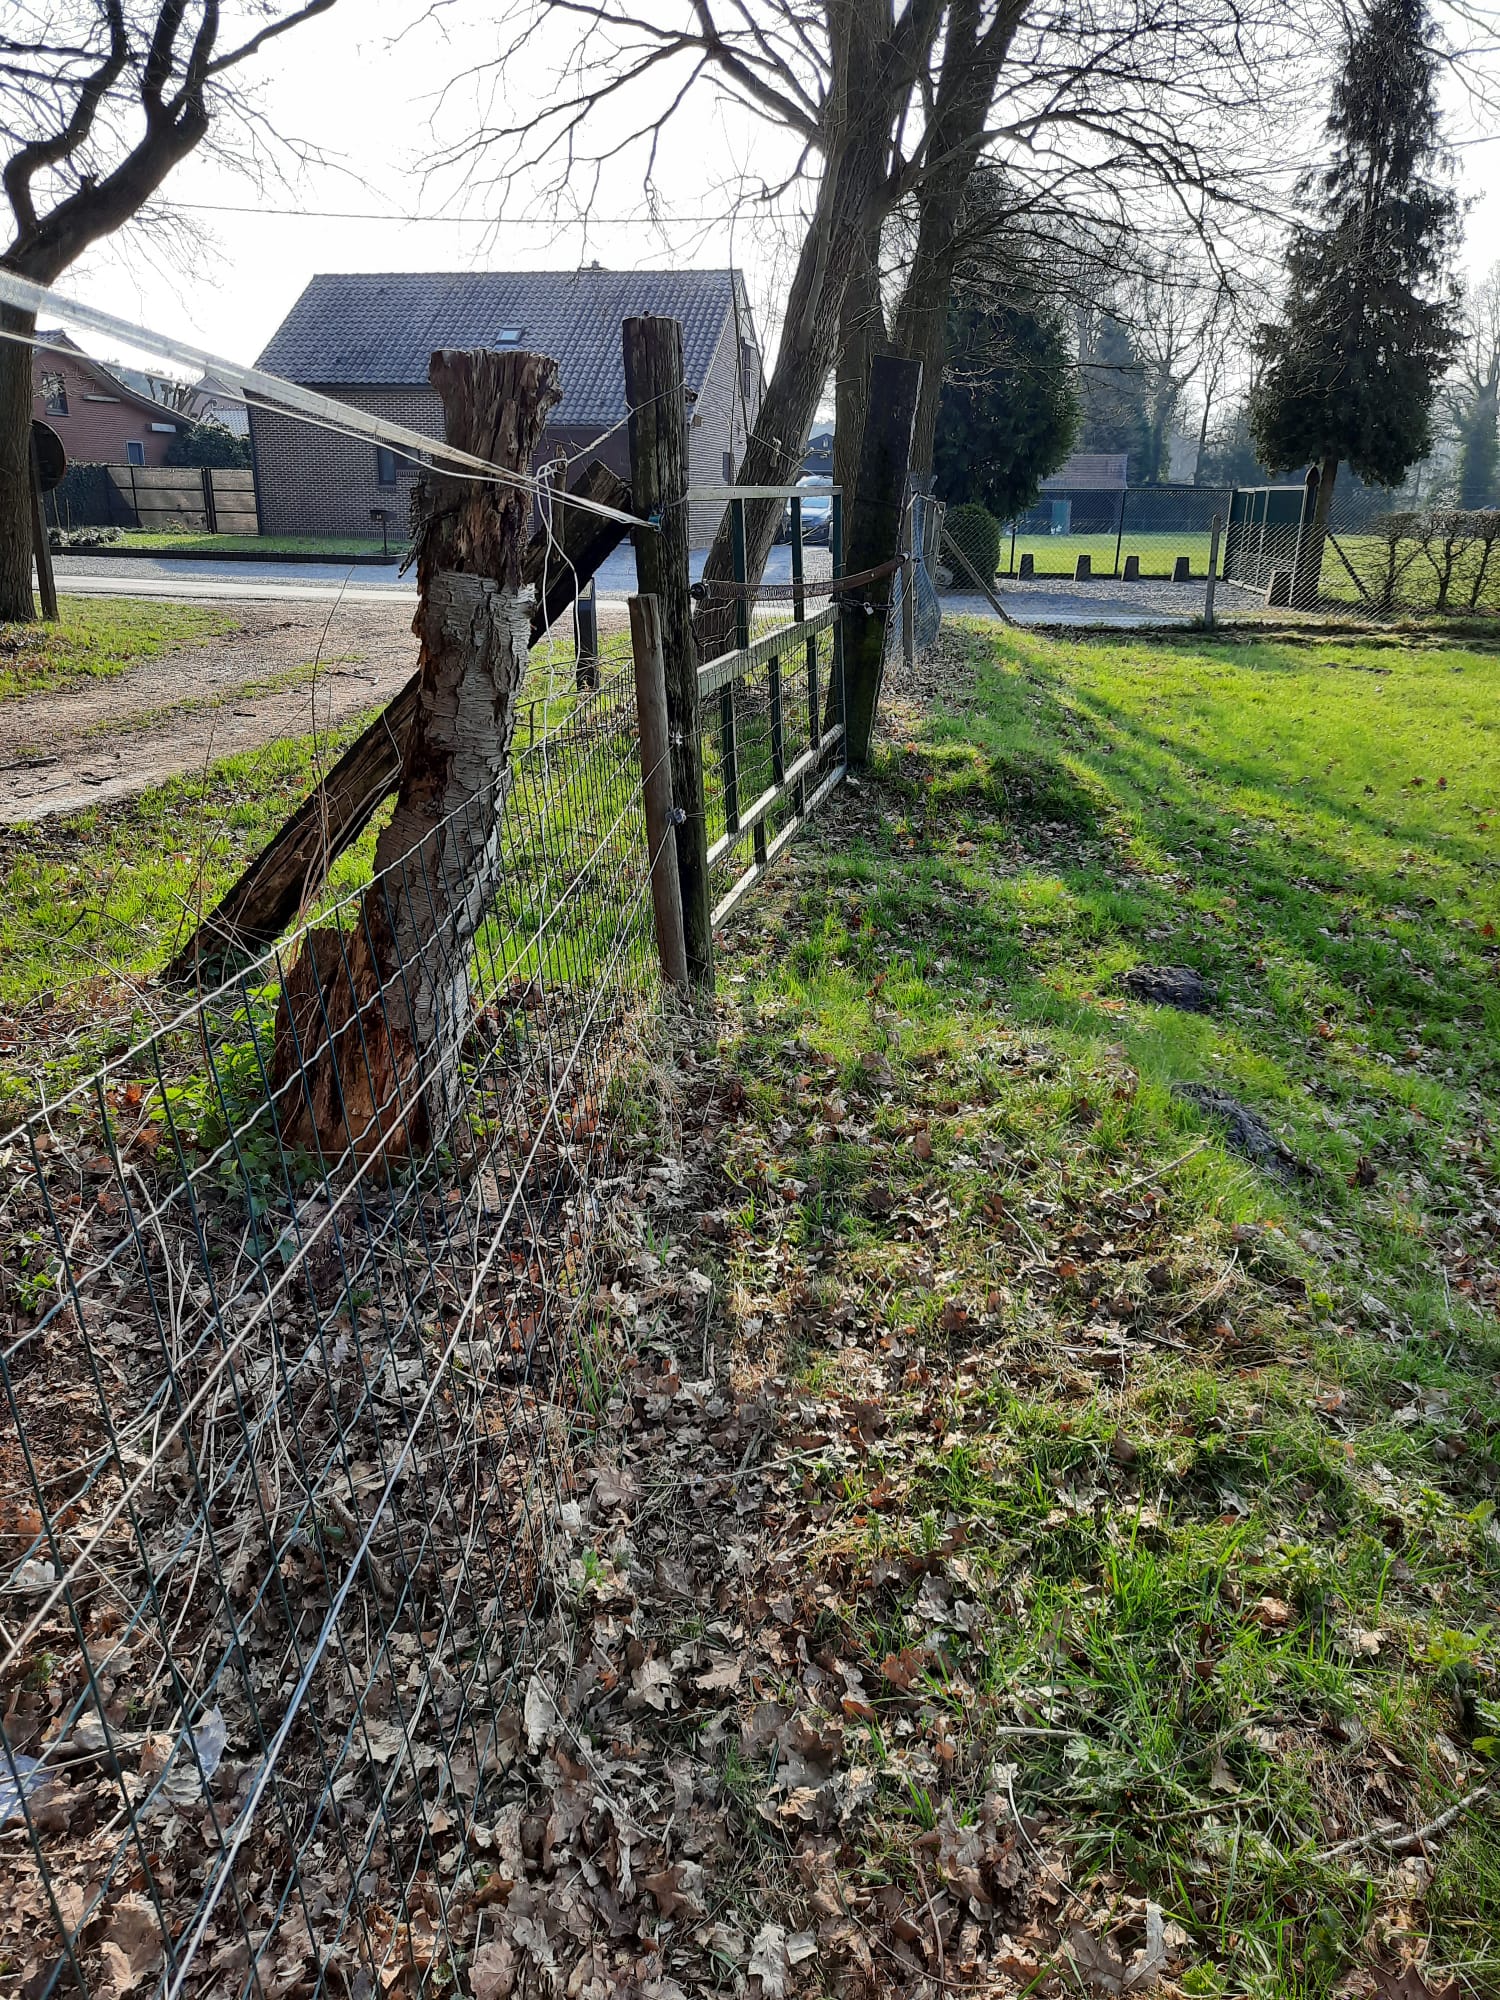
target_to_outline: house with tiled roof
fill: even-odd
[[[61,438],[69,463],[95,463],[139,467],[160,467],[171,444],[191,420],[146,386],[144,376],[131,380],[131,371],[116,368],[84,352],[60,329],[39,330],[33,354],[33,417],[49,425]]]
[[[512,347],[548,354],[559,362],[562,397],[549,422],[540,456],[595,454],[629,477],[621,330],[626,317],[647,314],[676,318],[683,326],[685,375],[690,397],[690,481],[695,486],[727,484],[757,415],[763,382],[762,358],[742,277],[730,269],[627,272],[592,268],[567,272],[328,274],[313,277],[260,357],[258,367],[434,437],[443,434],[439,399],[428,383],[429,356],[437,348]],[[411,486],[422,469],[400,454],[257,408],[250,419],[263,533],[370,534],[372,519],[387,514],[393,536],[406,528]],[[704,502],[693,509],[690,536],[699,545],[711,538],[723,507]]]

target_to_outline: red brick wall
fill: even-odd
[[[383,506],[391,515],[389,531],[392,544],[404,543],[407,534],[411,488],[423,468],[397,456],[395,486],[378,484],[374,445],[311,425],[283,413],[253,409],[251,425],[263,533],[341,535],[379,537],[379,525],[370,521],[371,509]],[[441,404],[430,388],[362,388],[335,384],[323,392],[373,415],[435,437],[442,436]],[[598,443],[599,426],[548,426],[538,461],[550,460],[560,446],[570,456],[600,457],[624,479],[629,473],[628,439],[622,426]]]
[[[144,463],[154,467],[162,464],[173,433],[152,430],[151,424],[173,421],[164,409],[149,409],[129,399],[110,378],[91,369],[83,358],[64,353],[33,351],[33,415],[56,430],[71,463],[127,464],[127,441],[137,440],[144,446]],[[67,415],[50,413],[44,405],[43,376],[62,375],[68,406]],[[107,396],[116,400],[88,400]]]

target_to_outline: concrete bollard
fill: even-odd
[[[1131,554],[1124,557],[1123,580],[1127,582],[1138,582],[1140,578],[1140,556]]]
[[[1028,551],[1020,554],[1018,574],[1021,579],[1029,579],[1034,577],[1034,555]]]
[[[1184,554],[1174,558],[1173,583],[1186,583],[1191,581],[1191,567],[1190,558]]]
[[[1087,554],[1080,554],[1077,558],[1075,572],[1075,580],[1092,580],[1091,556]]]

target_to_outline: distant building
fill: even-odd
[[[239,438],[249,438],[249,411],[241,395],[210,373],[200,379],[193,391],[193,409],[196,420],[217,423]]]
[[[831,428],[813,432],[809,439],[803,462],[804,476],[831,479],[833,474],[834,448],[834,434]]]
[[[60,330],[48,330],[36,336],[44,344],[33,349],[33,415],[58,432],[70,462],[141,466],[161,466],[171,442],[192,420],[149,391],[144,375],[133,381],[134,371],[116,371],[85,353]]]
[[[1041,481],[1040,500],[1027,518],[1032,530],[1059,534],[1108,532],[1116,527],[1128,482],[1128,455],[1123,453],[1075,453],[1054,473]]]
[[[514,347],[548,354],[559,362],[563,398],[548,423],[540,456],[598,456],[625,478],[629,470],[621,333],[625,318],[645,314],[673,317],[683,325],[685,374],[690,397],[689,472],[693,486],[730,484],[763,393],[762,359],[742,278],[733,270],[626,272],[594,268],[567,272],[384,274],[325,274],[312,279],[260,357],[259,367],[427,435],[442,436],[441,403],[428,382],[429,356],[438,348]],[[411,487],[422,469],[396,452],[256,407],[249,418],[263,532],[369,534],[373,510],[384,510],[399,533],[407,524]],[[690,538],[697,546],[710,540],[724,509],[709,501],[691,509]]]

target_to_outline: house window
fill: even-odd
[[[735,466],[734,452],[726,450],[722,455],[722,476],[724,485],[730,485],[734,484]]]
[[[519,347],[524,333],[524,328],[517,326],[509,326],[498,329],[494,337],[494,345],[498,348]]]
[[[65,378],[61,372],[49,372],[42,375],[42,391],[45,409],[48,415],[66,416],[69,412]]]
[[[146,462],[145,453],[145,447],[143,441],[131,439],[126,442],[126,456],[128,464],[134,466],[144,466]]]
[[[743,342],[740,351],[740,385],[742,399],[746,402],[753,400],[756,391],[758,375],[758,354],[752,343]]]
[[[377,483],[383,486],[394,486],[397,482],[397,454],[389,448],[377,446],[375,450],[375,462]]]

